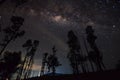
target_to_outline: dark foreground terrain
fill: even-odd
[[[108,70],[110,71],[98,72],[93,72],[87,73],[76,75],[66,75],[52,76],[48,76],[36,77],[28,79],[26,80],[120,80],[120,71],[118,70]]]

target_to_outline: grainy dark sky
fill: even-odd
[[[114,68],[116,63],[118,59],[120,59],[120,8],[120,0],[28,0],[28,2],[27,2],[16,9],[16,11],[15,15],[22,16],[25,20],[24,25],[20,28],[25,30],[26,32],[27,33],[23,36],[25,37],[20,38],[8,45],[7,50],[15,51],[19,51],[19,50],[23,51],[23,55],[25,54],[24,51],[25,51],[21,46],[27,39],[31,39],[35,40],[36,39],[40,41],[40,44],[35,56],[35,62],[33,66],[33,68],[36,72],[36,74],[39,72],[41,64],[42,54],[45,52],[52,53],[51,49],[53,45],[56,45],[57,50],[58,48],[57,54],[59,59],[62,66],[57,68],[57,72],[60,73],[71,73],[71,69],[69,65],[69,63],[66,57],[69,50],[67,44],[66,45],[67,39],[67,32],[72,29],[79,38],[82,48],[83,52],[86,54],[84,47],[83,41],[82,37],[84,36],[85,38],[85,29],[87,25],[92,25],[95,31],[95,35],[99,36],[96,42],[100,50],[103,55],[103,60],[108,70],[109,69]],[[5,0],[7,1],[0,5],[0,21],[2,25],[2,28],[6,28],[4,27],[7,26],[10,21],[10,17],[12,16],[12,11],[14,8],[15,4],[9,0]],[[0,35],[3,35],[2,32]]]

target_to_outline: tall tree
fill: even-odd
[[[44,53],[42,61],[41,71],[40,76],[43,76],[44,74],[44,72],[47,62],[48,53]]]
[[[0,43],[0,46],[2,46],[2,48],[0,52],[0,57],[2,53],[10,42],[13,40],[15,40],[15,39],[24,35],[25,31],[21,31],[19,30],[22,25],[23,25],[24,19],[23,18],[18,16],[14,16],[14,14],[16,10],[16,8],[20,6],[24,3],[28,1],[26,0],[10,0],[15,3],[15,6],[12,12],[12,17],[11,18],[12,25],[10,25],[11,23],[8,23],[8,26],[10,26],[4,29],[5,36],[3,40],[3,43]],[[1,0],[0,2],[2,3],[6,0]]]
[[[1,15],[0,17],[0,33],[1,31]]]
[[[56,53],[57,49],[56,51],[55,47],[54,45],[52,49],[53,53],[54,54],[49,55],[47,59],[48,71],[49,73],[51,69],[52,70],[52,74],[55,75],[56,70],[56,66],[57,67],[61,65],[59,62],[57,56],[56,58]]]
[[[0,52],[0,56],[1,55],[10,42],[17,39],[19,37],[23,36],[25,32],[23,29],[21,32],[20,28],[23,24],[24,20],[22,17],[14,16],[13,15],[11,19],[12,25],[11,26],[4,29],[5,36],[1,44],[0,45],[2,48]]]
[[[67,45],[68,43],[69,51],[68,56],[67,56],[71,64],[71,66],[73,70],[73,74],[79,74],[80,72],[80,70],[79,67],[80,69],[79,64],[81,66],[81,70],[82,72],[86,72],[84,61],[86,61],[86,60],[82,53],[81,54],[81,49],[79,41],[77,37],[72,30],[68,32],[68,40]]]
[[[90,47],[92,50],[88,52],[88,57],[91,63],[92,62],[95,64],[98,71],[101,70],[105,69],[105,67],[103,63],[102,58],[103,57],[98,48],[95,41],[96,41],[97,37],[97,36],[94,35],[94,31],[92,27],[93,26],[87,26],[86,30],[87,38],[87,42],[89,43]],[[94,70],[94,69],[93,68],[93,70]]]
[[[31,41],[33,40],[28,39],[30,40],[28,40],[23,44],[23,48],[27,49],[26,50],[26,54],[22,64],[18,72],[17,80],[21,80],[22,77],[26,79],[27,78],[29,77],[31,73],[31,69],[34,61],[33,61],[35,53],[39,44],[39,41],[37,40]]]
[[[14,2],[16,6],[17,7],[27,2],[29,0],[11,0],[11,2]]]
[[[120,70],[120,61],[119,59],[116,65],[116,69],[119,70]]]
[[[4,3],[6,0],[0,0],[0,5]]]
[[[4,59],[0,60],[0,75],[2,78],[2,80],[5,80],[6,78],[10,79],[13,73],[15,73],[17,71],[18,67],[21,62],[21,52],[12,52],[6,51],[3,56],[3,58]]]

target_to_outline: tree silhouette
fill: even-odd
[[[0,0],[0,5],[4,3],[6,0]]]
[[[1,31],[2,28],[1,27],[1,22],[0,25],[0,33]]]
[[[57,56],[56,58],[56,53],[57,49],[56,51],[55,46],[53,46],[52,51],[53,49],[53,54],[49,55],[47,59],[48,72],[50,72],[50,70],[52,70],[52,74],[55,75],[56,70],[56,66],[57,67],[61,65],[59,62]]]
[[[5,28],[4,30],[5,36],[3,40],[3,43],[0,43],[0,46],[2,46],[2,48],[0,52],[0,57],[1,55],[9,43],[13,40],[15,40],[15,39],[24,35],[25,31],[21,31],[19,30],[22,25],[23,25],[24,19],[23,18],[18,16],[14,16],[14,14],[16,10],[16,8],[23,4],[24,3],[28,1],[26,0],[10,0],[15,3],[15,7],[12,12],[12,15],[11,20],[12,24],[11,26],[9,22],[8,25],[10,27]],[[0,2],[2,3],[6,0],[1,0]]]
[[[47,62],[48,53],[44,53],[42,61],[41,71],[40,76],[43,76],[44,74],[44,70],[46,66]]]
[[[23,48],[27,49],[26,50],[26,54],[22,64],[21,65],[21,66],[18,72],[17,80],[21,80],[22,77],[25,79],[29,77],[31,73],[31,69],[34,61],[33,61],[35,53],[39,44],[39,41],[37,40],[31,41],[33,40],[28,39],[30,40],[28,40],[23,44]]]
[[[79,72],[78,66],[79,65],[78,62],[76,58],[77,56],[75,55],[75,50],[76,50],[76,48],[77,48],[77,50],[79,50],[80,49],[80,47],[77,42],[78,42],[78,40],[74,33],[72,30],[68,32],[68,42],[67,41],[70,51],[67,56],[68,57],[71,64],[71,66],[73,68],[73,72],[74,74],[78,74]],[[75,48],[75,47],[77,47]],[[79,51],[78,51],[79,52]]]
[[[15,4],[15,7],[13,7],[12,16],[14,16],[17,8],[21,6],[23,4],[27,2],[29,0],[11,0],[11,2]]]
[[[94,70],[92,62],[96,65],[97,70],[100,71],[104,69],[105,69],[105,67],[102,60],[103,57],[98,48],[95,42],[95,41],[97,38],[98,37],[94,35],[94,31],[92,27],[93,26],[87,26],[86,30],[87,38],[87,42],[89,43],[90,47],[92,50],[88,52],[88,59],[89,59],[91,63],[92,68],[93,72]]]
[[[94,35],[94,29],[93,31],[92,26],[87,26],[86,30],[87,36],[87,40],[90,45],[91,48],[98,54],[100,54],[100,52],[95,42],[95,41],[97,38],[98,37]]]
[[[69,39],[67,43],[68,43],[70,49],[76,50],[78,53],[80,49],[80,44],[77,37],[72,30],[68,32],[68,39]]]
[[[71,66],[73,70],[73,74],[79,74],[80,70],[79,67],[80,69],[79,64],[81,66],[82,72],[86,72],[86,71],[85,67],[86,69],[84,62],[86,61],[86,57],[84,57],[81,51],[80,44],[80,43],[77,37],[72,30],[68,32],[68,40],[67,44],[68,44],[70,50],[69,51],[68,55],[67,56],[71,64]]]
[[[16,4],[16,8],[17,7],[27,2],[29,0],[10,0]]]
[[[1,22],[1,15],[0,17],[0,33],[2,29]]]
[[[18,68],[18,66],[21,62],[21,52],[12,52],[6,51],[3,56],[3,58],[4,59],[0,60],[0,75],[2,79],[3,80],[7,78],[10,79],[12,75],[12,74],[16,72]]]
[[[1,44],[0,45],[2,48],[0,52],[0,56],[1,55],[7,46],[11,41],[15,40],[19,37],[23,36],[25,32],[23,29],[21,32],[20,28],[23,24],[24,20],[22,17],[14,16],[13,15],[11,19],[12,25],[11,26],[6,28],[3,30],[5,34],[5,36]]]
[[[120,60],[118,60],[118,63],[116,65],[116,70],[120,70]]]

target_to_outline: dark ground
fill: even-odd
[[[28,79],[26,80],[120,80],[120,70],[107,70],[109,71],[99,72],[93,72],[87,73],[76,75],[68,75],[66,74],[67,75],[53,76],[48,76],[36,77]]]

